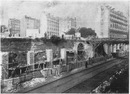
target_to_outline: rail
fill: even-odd
[[[81,70],[77,72],[76,71],[74,72],[69,73],[65,76],[62,77],[58,79],[56,79],[51,82],[45,83],[45,84],[43,83],[42,85],[42,83],[32,88],[29,88],[23,92],[33,93],[32,92],[34,93],[35,92],[43,93],[44,92],[48,93],[47,92],[49,93],[54,92],[52,93],[56,92],[55,93],[63,92],[68,89],[81,82],[82,81],[87,79],[90,78],[98,73],[102,72],[104,70],[109,68],[114,65],[118,64],[122,62],[122,60],[118,59],[119,60],[115,59],[113,60],[111,60],[105,63],[102,63],[96,66],[91,67],[85,70],[86,69]],[[77,77],[76,78],[76,79],[73,78]]]

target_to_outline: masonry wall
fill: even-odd
[[[1,38],[1,51],[4,52],[15,52],[22,51],[27,52],[31,50],[38,51],[40,50],[53,49],[54,53],[56,50],[60,50],[62,48],[73,48],[74,45],[74,41],[68,41],[70,40],[63,42],[61,42],[57,45],[56,45],[52,43],[50,42],[52,41],[48,41],[38,40],[38,41],[30,39],[24,38]]]
[[[23,38],[25,39],[21,38],[2,38],[1,41],[1,51],[4,52],[14,52],[21,51],[25,51],[25,52],[30,50],[31,46],[31,39],[27,39]]]

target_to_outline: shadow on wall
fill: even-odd
[[[95,53],[97,53],[97,55],[102,56],[100,55],[105,56],[107,55],[104,49],[103,44],[101,44],[95,49]]]
[[[6,52],[11,52],[24,51],[29,51],[31,48],[31,39],[19,38],[1,38],[1,51]]]

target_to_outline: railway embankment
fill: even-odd
[[[85,68],[77,71],[73,71],[71,74],[71,72],[57,79],[54,79],[48,82],[44,83],[42,83],[32,88],[28,88],[17,92],[30,93],[37,93],[35,92],[42,93],[58,93],[63,92],[82,82],[90,78],[91,78],[96,75],[118,64],[128,61],[128,58],[123,58],[121,59],[116,59],[110,60],[106,62],[103,62],[99,64],[92,67],[90,67],[86,69]]]

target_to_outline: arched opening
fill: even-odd
[[[100,44],[95,50],[95,57],[102,56],[106,56],[106,52],[105,52],[103,44]]]
[[[80,60],[84,60],[85,58],[84,57],[85,53],[84,46],[82,43],[79,43],[77,49],[77,58],[80,62]]]

